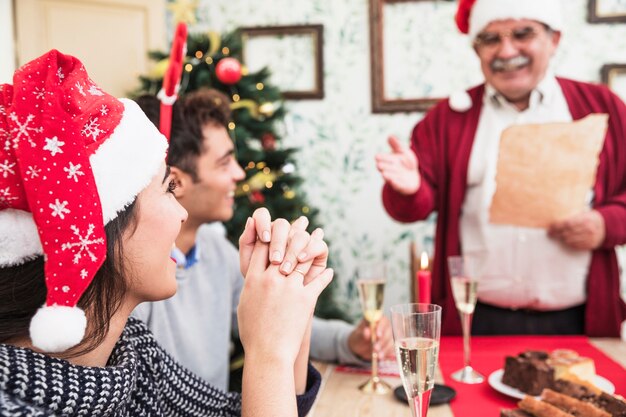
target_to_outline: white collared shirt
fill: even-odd
[[[531,124],[554,122],[571,122],[572,118],[566,100],[554,75],[548,74],[531,94],[528,108],[520,112],[491,86],[486,86],[483,105],[469,162],[466,193],[461,216],[461,238],[463,254],[476,256],[481,273],[478,298],[482,302],[506,308],[529,308],[539,310],[553,310],[566,308],[582,304],[586,299],[585,284],[591,257],[590,251],[574,251],[549,238],[545,229],[489,224],[489,209],[496,186],[495,180],[500,138],[504,129],[512,125]]]

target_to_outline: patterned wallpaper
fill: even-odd
[[[356,267],[360,262],[381,257],[389,262],[389,280],[385,306],[407,301],[409,297],[408,246],[412,239],[421,242],[432,238],[432,221],[405,225],[393,221],[385,214],[380,197],[382,182],[373,163],[374,154],[386,149],[386,137],[392,133],[407,142],[412,126],[424,116],[419,113],[384,115],[373,115],[370,108],[370,78],[368,0],[309,0],[305,1],[279,0],[201,0],[198,12],[199,23],[192,30],[230,30],[239,26],[256,26],[319,23],[324,25],[325,95],[324,100],[288,101],[289,115],[285,123],[285,145],[299,148],[298,169],[307,180],[304,186],[312,204],[321,209],[321,220],[332,246],[331,251],[339,281],[338,301],[356,317],[359,311],[354,280]],[[418,68],[425,61],[437,61],[443,68],[429,87],[435,92],[455,83],[468,72],[478,69],[468,41],[456,32],[450,19],[454,12],[454,3],[431,1],[423,4],[414,24],[394,29],[400,41],[386,45],[390,57],[405,57],[402,30],[428,43],[420,49],[419,56],[412,55],[402,71]],[[586,0],[564,0],[565,28],[561,46],[554,63],[558,74],[583,80],[598,81],[602,64],[626,62],[626,24],[586,24]],[[421,37],[419,28],[430,21],[430,33]],[[415,70],[415,78],[419,83],[420,72]],[[407,89],[417,88],[408,81]]]

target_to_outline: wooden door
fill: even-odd
[[[18,66],[25,63],[53,48],[81,59],[92,79],[106,91],[118,97],[123,97],[138,86],[137,76],[148,71],[150,64],[147,55],[148,50],[165,49],[166,42],[165,0],[20,0],[15,2]]]

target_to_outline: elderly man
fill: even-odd
[[[393,153],[377,155],[377,166],[386,182],[383,191],[383,202],[390,215],[399,221],[408,222],[425,219],[432,211],[437,211],[436,247],[433,277],[433,301],[444,306],[443,332],[449,334],[461,331],[447,274],[446,257],[460,254],[473,255],[501,285],[499,290],[479,291],[473,329],[476,334],[577,334],[584,333],[594,336],[619,336],[621,322],[626,318],[626,307],[619,294],[619,270],[614,246],[626,243],[626,106],[606,88],[556,77],[549,70],[550,61],[559,44],[562,26],[558,0],[461,0],[456,18],[459,28],[470,36],[485,78],[485,83],[441,102],[414,128],[409,151],[394,138],[388,139]],[[550,225],[549,230],[491,224],[487,216],[495,188],[495,174],[500,136],[506,127],[516,124],[569,122],[583,118],[592,112],[609,114],[609,126],[600,155],[596,181],[588,211]]]

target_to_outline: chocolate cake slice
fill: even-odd
[[[549,356],[547,352],[541,351],[526,351],[516,356],[506,356],[504,372],[502,379],[503,383],[531,395],[539,395],[544,388],[552,388],[554,384],[554,368],[550,366],[547,362]]]

